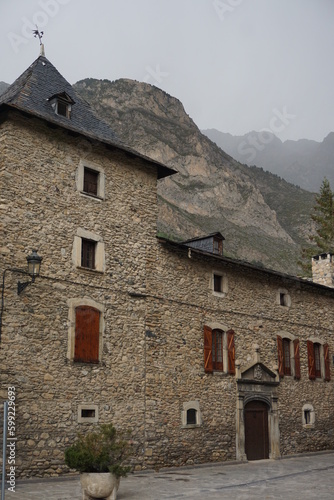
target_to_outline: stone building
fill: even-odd
[[[78,432],[111,420],[119,428],[132,430],[133,464],[136,469],[238,459],[257,459],[334,448],[334,395],[330,372],[332,367],[334,310],[334,288],[223,257],[223,236],[218,233],[179,244],[156,236],[157,207],[156,190],[157,180],[176,172],[134,151],[116,137],[108,125],[100,121],[43,54],[0,97],[0,146],[1,220],[0,268],[3,278],[1,315],[0,390],[1,403],[8,398],[8,387],[15,388],[16,416],[16,467],[19,476],[54,475],[69,471],[64,464],[64,450]],[[43,258],[40,275],[18,295],[16,282],[29,279],[21,275],[28,255],[35,247]],[[329,259],[319,259],[317,265],[326,266]]]

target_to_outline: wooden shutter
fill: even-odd
[[[329,352],[329,348],[328,344],[324,344],[324,353],[325,371],[325,381],[330,381],[330,361]]]
[[[315,375],[315,364],[314,351],[314,347],[313,342],[307,340],[308,363],[308,367],[309,377],[312,381],[313,380],[316,378]]]
[[[212,347],[212,329],[207,326],[204,326],[204,366],[205,372],[212,373],[213,371]]]
[[[227,337],[227,341],[228,357],[228,373],[231,374],[235,374],[235,350],[234,331],[230,330],[226,333]]]
[[[277,340],[278,358],[278,366],[279,376],[283,377],[284,375],[283,353],[283,341],[281,337],[279,336],[277,336]]]
[[[293,343],[294,345],[294,354],[295,372],[295,377],[296,379],[300,379],[301,378],[300,367],[300,350],[299,339],[295,339]]]
[[[75,341],[74,360],[82,362],[99,363],[99,325],[100,313],[97,309],[87,306],[80,306],[75,309],[76,313]]]

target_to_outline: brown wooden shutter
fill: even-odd
[[[227,339],[228,359],[228,373],[231,374],[235,374],[235,347],[234,336],[234,332],[233,330],[229,330],[226,335],[227,335]]]
[[[279,376],[283,377],[284,375],[283,353],[283,341],[281,337],[279,336],[277,336],[277,340],[278,358],[278,366]]]
[[[75,309],[76,313],[75,341],[74,360],[82,362],[99,363],[99,325],[100,313],[97,309],[87,306],[80,306]]]
[[[295,377],[296,379],[300,379],[301,378],[300,367],[300,350],[299,339],[295,339],[293,343],[294,345],[294,354],[295,372]]]
[[[328,344],[324,344],[324,352],[325,370],[325,381],[330,381],[330,361],[329,352],[329,348]]]
[[[315,364],[314,351],[314,347],[313,342],[307,340],[308,363],[308,367],[309,377],[312,381],[313,380],[316,378],[315,375]]]
[[[212,347],[212,329],[205,325],[204,328],[204,366],[205,372],[212,373],[213,371]]]

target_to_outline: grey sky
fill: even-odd
[[[113,80],[124,77],[151,83],[181,100],[187,112],[201,129],[212,128],[238,135],[253,130],[270,129],[283,140],[305,138],[321,141],[330,131],[334,131],[334,71],[333,64],[334,32],[334,0],[0,0],[0,80],[11,83],[39,56],[39,42],[29,32],[36,22],[44,32],[45,54],[71,84],[88,77]]]

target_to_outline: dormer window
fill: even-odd
[[[71,116],[72,106],[74,103],[73,99],[65,92],[58,94],[56,94],[48,99],[55,113],[56,114],[64,117],[70,119]]]

